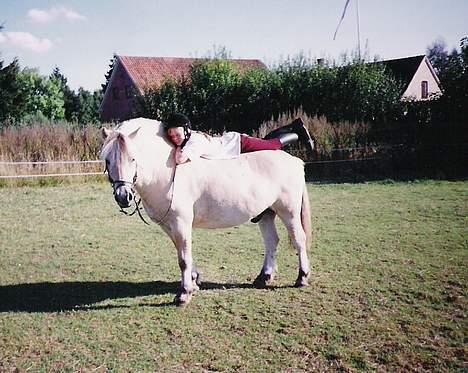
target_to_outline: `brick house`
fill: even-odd
[[[404,100],[425,100],[430,99],[442,94],[439,79],[434,69],[427,56],[423,55],[409,57],[382,61],[376,63],[382,64],[399,80],[403,83],[403,87],[401,99]]]
[[[115,60],[113,70],[105,93],[100,107],[101,121],[120,121],[132,118],[134,111],[134,95],[143,95],[145,91],[152,88],[156,88],[165,80],[169,78],[178,79],[189,75],[191,66],[202,59],[188,58],[147,57],[121,56],[117,55]],[[254,68],[256,67],[265,68],[265,66],[260,60],[250,59],[234,59],[233,62],[243,68]]]

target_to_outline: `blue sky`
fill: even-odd
[[[356,0],[351,0],[335,41],[333,36],[346,0],[160,0],[70,0],[66,1],[30,0],[1,0],[0,22],[5,28],[0,34],[0,59],[9,62],[17,56],[22,67],[37,67],[41,74],[49,75],[55,65],[59,67],[67,78],[71,88],[76,89],[81,86],[89,90],[98,89],[103,80],[113,53],[125,55],[179,57],[202,57],[213,51],[213,46],[225,46],[234,58],[257,58],[270,65],[302,52],[311,58],[339,58],[342,53],[355,50],[357,45],[356,18]],[[459,40],[468,34],[468,0],[359,0],[360,29],[362,50],[366,45],[370,55],[386,59],[423,54],[428,45],[442,38],[450,49],[459,46]]]

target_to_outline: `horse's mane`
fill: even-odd
[[[129,137],[137,131],[139,136],[143,136],[149,139],[161,138],[167,142],[165,138],[163,125],[160,121],[144,118],[136,118],[125,121],[116,126],[115,128],[105,140],[100,153],[100,158],[105,159],[114,148],[116,141],[120,134]]]
[[[105,160],[108,156],[109,154],[112,150],[114,146],[115,140],[117,139],[118,133],[116,132],[112,132],[107,138],[106,137],[102,146],[99,155],[100,160]]]
[[[140,118],[131,119],[123,122],[118,125],[115,129],[116,131],[128,136],[137,130],[151,131],[160,136],[164,136],[164,129],[162,123],[156,120],[145,118],[140,117]]]

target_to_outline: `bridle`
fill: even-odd
[[[109,173],[108,166],[108,160],[106,162],[104,173],[107,172],[108,178],[113,190],[113,194],[115,197],[116,190],[122,186],[128,186],[130,189],[133,196],[134,196],[135,206],[134,210],[130,213],[124,210],[124,208],[119,206],[120,208],[120,212],[128,216],[133,216],[137,212],[142,221],[146,224],[149,225],[149,224],[143,217],[141,213],[141,209],[140,205],[141,201],[141,197],[136,199],[137,193],[135,189],[134,190],[134,185],[137,179],[137,168],[135,169],[135,173],[132,182],[124,180],[113,180]]]
[[[104,173],[108,172],[107,173],[109,181],[113,189],[113,194],[115,197],[116,189],[122,186],[128,186],[134,196],[135,206],[134,210],[130,213],[124,210],[124,208],[120,207],[120,212],[128,216],[133,216],[137,212],[140,218],[145,224],[150,225],[144,218],[140,210],[144,209],[140,206],[142,200],[139,196],[137,192],[134,188],[134,184],[136,183],[137,179],[137,172],[138,166],[135,167],[135,173],[132,181],[120,180],[113,180],[109,173],[108,168],[108,161],[106,161]],[[171,179],[171,193],[170,202],[168,208],[164,214],[162,218],[157,220],[156,224],[160,225],[164,222],[167,217],[172,206],[174,194],[175,179],[177,164],[174,168],[173,173]]]

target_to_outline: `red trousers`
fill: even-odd
[[[245,135],[246,134],[241,134],[241,153],[245,153],[263,150],[277,150],[281,149],[282,145],[279,139],[275,138],[266,140]]]

